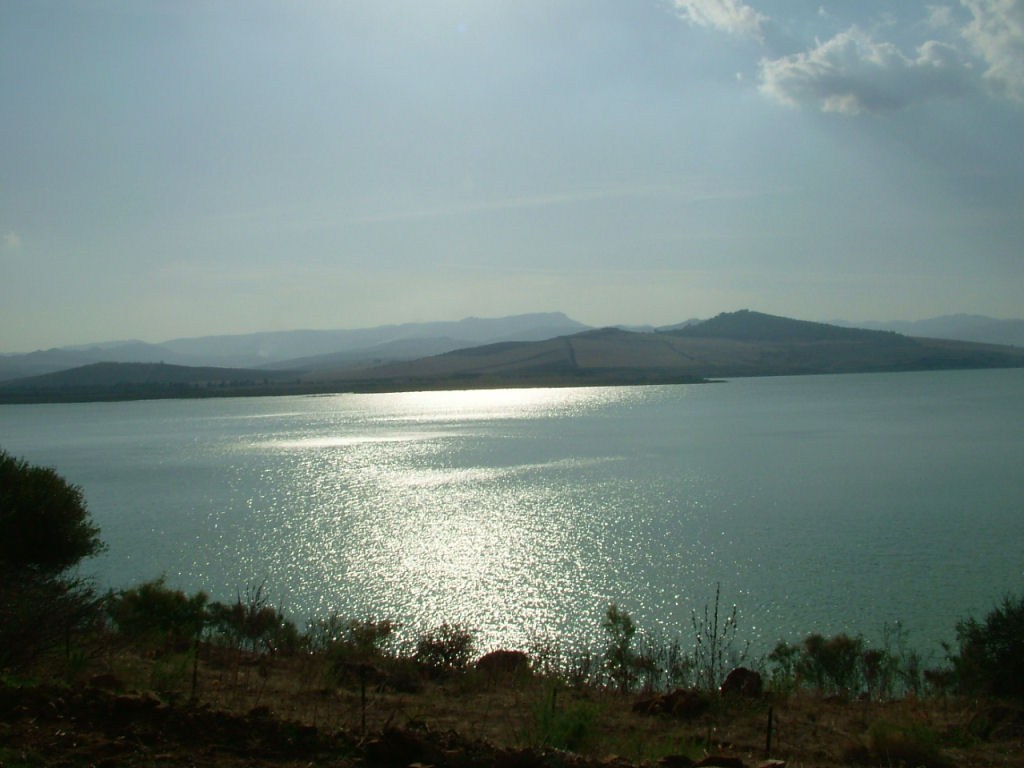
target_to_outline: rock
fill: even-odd
[[[364,748],[364,754],[368,764],[390,768],[404,768],[413,763],[439,765],[444,758],[439,748],[425,738],[406,730],[402,730],[391,728],[382,733],[380,738],[367,742]]]
[[[523,749],[504,749],[498,750],[494,756],[493,762],[494,768],[535,768],[543,763],[543,756],[535,750],[528,748]]]
[[[713,755],[707,757],[696,763],[695,768],[747,768],[740,758],[717,755]]]
[[[124,683],[115,675],[111,673],[104,673],[92,676],[88,682],[88,687],[110,691],[122,691],[125,687]]]
[[[493,676],[510,676],[522,671],[529,669],[530,660],[527,654],[521,651],[511,650],[496,650],[486,654],[476,662],[476,668]]]
[[[120,695],[114,698],[112,702],[113,711],[120,714],[130,714],[151,711],[156,709],[162,707],[162,703],[158,697],[149,690],[140,694],[130,694]]]
[[[684,755],[678,755],[674,754],[664,756],[658,760],[657,765],[660,768],[693,768],[694,762],[692,759]]]
[[[447,749],[442,751],[443,759],[443,764],[449,768],[470,768],[472,761],[470,755],[463,749]]]
[[[632,764],[627,760],[621,756],[616,754],[608,755],[600,761],[601,768],[632,768]]]
[[[698,717],[709,709],[711,702],[709,697],[705,694],[695,690],[683,689],[677,689],[671,692],[649,699],[636,702],[633,706],[633,711],[639,714],[658,715],[667,715],[682,719],[692,719]]]
[[[731,695],[749,698],[760,698],[763,693],[763,681],[761,675],[757,672],[744,667],[737,667],[730,672],[723,683],[720,689],[721,694],[727,696]]]

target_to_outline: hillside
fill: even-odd
[[[296,382],[299,374],[295,371],[268,371],[249,369],[180,366],[163,363],[94,363],[76,368],[8,382],[0,382],[0,402],[142,399],[161,397],[186,397],[265,392]]]
[[[526,314],[494,318],[467,318],[457,321],[400,324],[348,330],[303,330],[182,338],[155,344],[138,341],[119,341],[44,350],[23,354],[0,354],[0,381],[31,377],[101,362],[138,363],[164,362],[183,366],[284,369],[325,367],[329,365],[360,367],[385,361],[410,360],[460,348],[503,341],[535,341],[578,332],[589,328],[559,312]]]
[[[331,356],[304,360],[301,367],[286,371],[216,368],[193,368],[156,364],[102,364],[0,384],[0,400],[10,401],[196,396],[548,386],[618,385],[699,382],[709,378],[982,368],[1024,367],[1024,348],[902,336],[894,332],[850,328],[797,320],[744,310],[661,332],[639,332],[608,328],[537,341],[502,342],[460,349],[409,361],[357,366],[320,367],[339,360]]]
[[[948,339],[1024,347],[1024,319],[999,319],[979,315],[955,314],[914,321],[892,321],[884,322],[872,321],[857,323],[851,323],[847,321],[835,321],[839,325],[893,331],[909,336]]]
[[[616,329],[600,329],[541,342],[491,345],[451,352],[407,363],[380,366],[360,372],[355,381],[369,379],[425,383],[442,379],[516,383],[533,380],[572,379],[579,383],[602,381],[621,383],[698,380],[703,378],[1024,366],[1024,349],[941,340],[911,338],[890,332],[848,328],[796,320],[744,310],[720,315],[707,321],[665,332],[639,333]],[[328,371],[313,376],[331,378]]]

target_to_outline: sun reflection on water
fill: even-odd
[[[600,388],[409,393],[336,398],[342,416],[305,434],[271,435],[249,447],[271,454],[259,496],[249,500],[252,513],[269,520],[259,558],[263,563],[283,563],[272,580],[292,583],[292,590],[313,599],[319,612],[339,611],[400,618],[410,636],[444,620],[462,622],[479,630],[483,642],[524,644],[536,637],[553,637],[568,632],[567,607],[579,602],[580,584],[595,584],[596,551],[603,523],[574,488],[599,476],[603,466],[618,456],[536,456],[540,449],[509,453],[499,425],[507,421],[520,427],[531,420],[598,409],[621,398],[620,390]],[[462,451],[468,441],[474,450],[464,458]],[[551,475],[560,476],[566,481],[552,486]],[[287,556],[271,556],[283,548]]]

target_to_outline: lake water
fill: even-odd
[[[953,637],[956,619],[983,614],[1004,594],[1024,586],[1024,370],[759,378],[707,385],[519,390],[0,406],[0,448],[51,467],[82,488],[110,551],[82,568],[106,586],[123,586],[165,574],[172,585],[227,601],[262,581],[271,601],[300,620],[312,614],[394,618],[409,636],[447,619],[476,628],[484,646],[522,646],[541,638],[567,646],[594,643],[607,605],[615,601],[652,635],[691,637],[691,612],[712,600],[718,583],[725,603],[739,605],[739,636],[761,652],[781,638],[796,642],[808,633],[860,632],[877,639],[884,623],[902,621],[913,645],[928,650]]]

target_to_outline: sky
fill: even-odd
[[[119,339],[157,342],[178,337],[308,328],[359,328],[386,324],[561,311],[586,324],[668,324],[743,308],[813,320],[912,320],[959,312],[1024,317],[1024,0],[835,0],[122,0],[0,0],[0,353]]]

